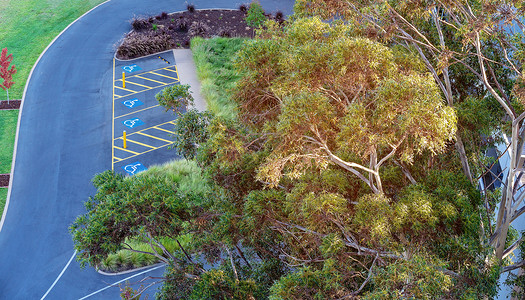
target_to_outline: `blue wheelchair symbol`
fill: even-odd
[[[135,163],[130,164],[123,167],[123,168],[128,174],[132,176],[140,172],[147,170],[147,168],[139,162],[135,162]]]
[[[129,108],[133,108],[145,104],[136,98],[133,99],[131,99],[123,101],[122,102],[125,106]]]
[[[129,65],[122,67],[123,70],[129,73],[141,70],[141,69],[138,65],[134,64],[133,65]]]
[[[133,118],[135,119],[129,119],[122,122],[124,125],[130,128],[134,128],[138,126],[143,125],[144,123],[143,121],[137,118]]]

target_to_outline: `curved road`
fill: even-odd
[[[111,73],[114,45],[130,27],[128,21],[135,15],[155,15],[163,11],[185,10],[185,2],[181,0],[112,0],[101,5],[77,21],[52,44],[35,67],[27,86],[18,132],[18,140],[9,205],[0,236],[0,299],[41,299],[45,294],[47,299],[79,299],[92,294],[88,299],[119,299],[119,288],[111,288],[98,292],[109,285],[132,275],[106,276],[100,275],[91,268],[81,270],[77,262],[73,261],[65,268],[73,254],[73,244],[67,229],[77,215],[84,213],[83,202],[96,191],[89,182],[93,175],[111,168],[111,130],[112,114]],[[194,0],[195,8],[237,8],[242,1],[204,0]],[[287,14],[291,13],[294,0],[259,0],[267,11],[281,10]],[[161,275],[161,268],[155,272],[140,275],[130,280],[131,282],[152,274]]]

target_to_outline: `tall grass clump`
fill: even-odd
[[[230,92],[240,78],[240,74],[236,71],[233,65],[233,60],[243,44],[245,38],[222,38],[218,37],[210,39],[204,39],[197,37],[191,40],[191,48],[196,66],[198,76],[201,82],[201,91],[207,102],[208,108],[213,114],[230,119],[235,119],[237,114],[237,107],[230,96]]]

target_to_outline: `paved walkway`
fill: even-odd
[[[115,83],[113,79],[113,47],[130,27],[128,22],[134,15],[155,15],[163,11],[185,10],[184,1],[162,0],[149,1],[137,0],[112,0],[101,5],[69,27],[49,48],[37,63],[29,80],[21,111],[15,155],[14,171],[8,206],[0,233],[0,299],[67,299],[119,299],[119,288],[107,288],[112,284],[138,274],[131,282],[136,281],[149,275],[160,276],[163,270],[159,269],[148,273],[136,272],[131,274],[115,276],[104,276],[89,268],[81,270],[77,262],[73,260],[74,250],[68,227],[76,217],[84,212],[83,202],[96,191],[90,183],[92,176],[112,167],[113,129],[112,88]],[[174,53],[181,81],[195,82],[189,52]],[[195,8],[236,8],[241,2],[218,0],[194,0]],[[260,0],[267,11],[281,10],[290,14],[294,1]],[[202,101],[197,106],[202,109]]]

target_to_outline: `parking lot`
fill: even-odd
[[[168,51],[159,55],[154,55],[131,61],[122,61],[114,60],[113,73],[113,108],[112,169],[118,172],[133,175],[148,168],[151,164],[158,164],[176,158],[175,150],[169,148],[173,143],[173,130],[175,115],[158,105],[155,95],[165,87],[180,83],[177,67],[172,51]],[[124,133],[126,142],[124,146]]]

